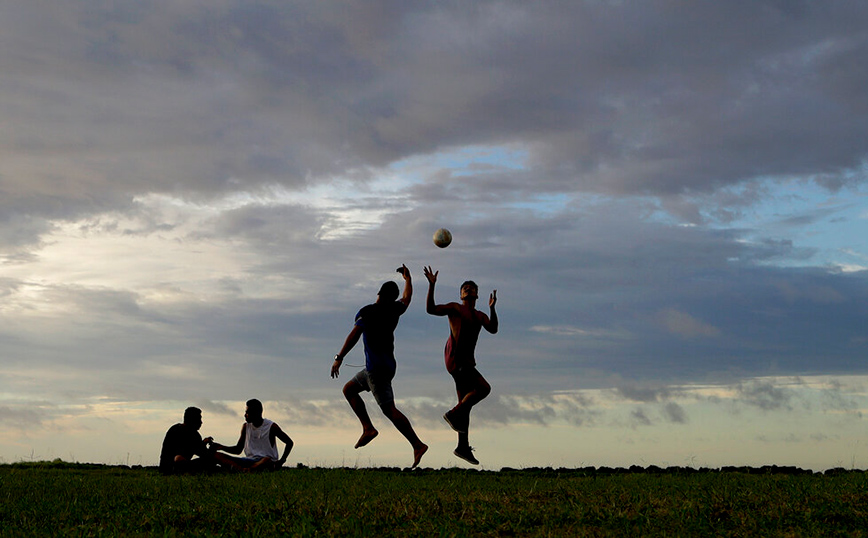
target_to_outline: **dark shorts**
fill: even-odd
[[[381,408],[394,403],[394,396],[391,382],[394,376],[394,372],[390,373],[371,372],[364,369],[357,373],[353,380],[361,386],[363,390],[370,391],[373,395],[377,403]]]
[[[475,389],[481,382],[486,383],[484,378],[480,372],[474,367],[460,367],[450,372],[455,382],[456,388],[458,392],[465,393]]]

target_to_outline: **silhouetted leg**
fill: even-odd
[[[414,452],[414,462],[411,468],[415,468],[419,463],[424,453],[428,450],[428,446],[419,439],[412,426],[408,418],[399,410],[395,407],[394,402],[390,403],[382,407],[383,413],[395,426],[398,430],[412,445]]]
[[[447,413],[446,419],[458,433],[458,445],[454,451],[455,455],[474,465],[480,463],[473,455],[469,442],[470,413],[473,407],[489,395],[491,391],[490,385],[475,368],[469,372],[465,372],[455,377],[458,400],[458,404]]]
[[[473,369],[466,377],[460,376],[455,378],[458,401],[457,405],[447,413],[447,420],[459,434],[459,439],[460,443],[466,443],[466,434],[469,430],[470,414],[473,407],[487,397],[491,391],[491,386],[477,370]]]
[[[378,432],[372,423],[360,394],[364,389],[355,381],[351,380],[343,387],[343,393],[355,414],[359,419],[364,431],[354,447],[359,448],[366,445],[378,435]]]
[[[247,471],[247,467],[241,464],[239,460],[228,455],[219,452],[215,452],[214,457],[215,461],[222,467],[228,468],[236,471],[243,472]]]
[[[469,390],[458,390],[458,403],[454,409],[461,414],[466,414],[469,421],[469,415],[472,408],[474,406],[491,394],[491,385],[480,375],[475,379],[473,384]]]

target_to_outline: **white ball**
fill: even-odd
[[[452,235],[449,230],[444,228],[440,228],[434,233],[433,237],[433,241],[436,246],[440,248],[446,248],[451,243],[452,239]]]

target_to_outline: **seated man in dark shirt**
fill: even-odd
[[[206,472],[214,469],[215,463],[213,451],[208,448],[212,441],[211,436],[203,440],[198,432],[202,424],[201,410],[195,407],[188,407],[184,413],[184,422],[172,426],[167,432],[162,445],[159,467],[160,471],[165,474]],[[194,459],[193,455],[200,456]]]

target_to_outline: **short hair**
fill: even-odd
[[[475,282],[471,280],[467,280],[460,285],[459,291],[463,289],[466,286],[471,286],[478,291],[478,286]]]
[[[184,414],[184,423],[188,422],[195,418],[201,418],[202,412],[199,408],[191,406],[185,409]]]
[[[246,402],[246,406],[247,406],[249,410],[263,414],[263,406],[261,402],[257,399],[251,399]]]
[[[382,300],[389,302],[392,302],[398,299],[399,293],[399,289],[397,284],[393,281],[386,281],[381,287],[378,293]]]

